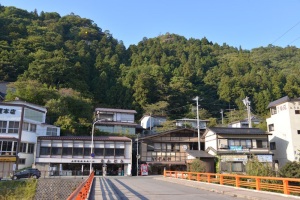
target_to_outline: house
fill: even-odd
[[[270,148],[274,155],[274,160],[276,167],[280,168],[285,165],[289,161],[299,161],[300,155],[300,102],[300,98],[295,98],[293,99],[286,96],[275,101],[269,103],[268,108],[270,111],[270,117],[266,119],[267,122],[268,132],[273,133],[270,137]]]
[[[237,128],[248,128],[249,126],[249,124],[248,119],[243,119],[243,120],[232,122],[228,124],[228,127]],[[251,123],[255,125],[258,125],[261,121],[261,120],[255,117],[252,117],[251,119]]]
[[[0,177],[6,177],[15,170],[20,169],[27,167],[31,167],[35,161],[35,154],[37,139],[38,136],[42,136],[51,135],[60,136],[60,128],[52,125],[45,124],[47,109],[41,106],[22,101],[16,100],[17,101],[5,102],[1,102],[0,105]]]
[[[202,137],[205,143],[205,151],[213,155],[218,157],[220,162],[219,169],[216,169],[221,173],[245,173],[245,165],[249,159],[250,159],[254,156],[261,162],[272,164],[272,154],[269,149],[269,142],[268,138],[270,134],[264,131],[257,128],[239,128],[217,127],[210,127],[212,128],[207,128],[205,132]]]
[[[103,132],[113,133],[130,134],[135,135],[136,133],[136,129],[139,125],[135,123],[135,114],[138,113],[134,110],[119,109],[105,108],[96,108],[95,110],[97,123],[95,125],[95,129],[97,129]]]
[[[95,171],[95,175],[121,175],[121,171],[125,175],[131,175],[132,159],[132,140],[126,137],[108,136],[97,136],[93,137],[93,150],[91,148],[91,136],[39,136],[37,140],[36,157],[35,166],[47,175],[89,175],[91,167]],[[93,152],[93,157],[91,154]]]
[[[155,131],[155,128],[161,126],[162,124],[162,123],[166,122],[166,118],[165,116],[151,115],[145,115],[141,118],[140,123],[141,121],[141,125],[144,129],[148,130],[152,130],[154,129]]]
[[[142,136],[138,139],[139,145],[139,153],[140,155],[139,164],[148,164],[150,167],[149,174],[162,174],[164,169],[165,168],[169,170],[180,170],[184,171],[187,170],[187,163],[190,163],[191,159],[201,159],[203,157],[207,164],[213,164],[213,162],[206,160],[213,160],[215,156],[208,155],[200,149],[201,153],[195,153],[195,150],[199,152],[198,145],[198,133],[196,129],[186,128],[179,128],[159,133],[150,135]],[[204,144],[201,140],[201,147],[204,148]],[[214,169],[210,166],[207,166],[207,169]]]
[[[194,119],[185,118],[181,119],[176,119],[176,125],[177,127],[186,128],[190,127],[191,128],[197,129],[197,119]],[[199,129],[201,129],[205,130],[209,121],[210,120],[199,120]]]

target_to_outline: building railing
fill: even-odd
[[[274,177],[252,176],[232,174],[227,174],[205,173],[190,172],[180,171],[168,171],[164,170],[164,177],[168,177],[184,179],[197,181],[202,182],[213,183],[223,185],[234,186],[234,187],[251,189],[255,190],[282,193],[288,195],[295,195],[300,196],[300,179],[296,178],[288,178]]]
[[[72,194],[66,199],[69,200],[83,200],[88,199],[89,194],[90,192],[94,177],[94,172],[92,172],[86,180],[74,190]]]

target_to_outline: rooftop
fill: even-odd
[[[91,136],[40,136],[39,135],[38,140],[72,140],[87,141],[91,141]],[[118,137],[120,136],[94,136],[93,139],[95,141],[120,141],[129,142],[132,140],[129,138],[124,136]]]

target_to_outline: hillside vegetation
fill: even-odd
[[[251,102],[252,113],[263,116],[268,112],[266,108],[269,102],[285,96],[296,97],[300,94],[300,83],[299,68],[300,62],[299,49],[293,46],[283,48],[270,45],[266,47],[260,47],[250,50],[232,47],[226,44],[213,43],[206,38],[198,39],[192,38],[188,39],[179,35],[168,33],[152,38],[145,38],[136,45],[132,45],[126,48],[122,41],[115,39],[109,31],[104,31],[90,19],[83,18],[74,14],[62,16],[55,12],[29,12],[18,8],[0,6],[0,81],[14,82],[11,86],[6,99],[11,100],[17,98],[48,107],[48,122],[61,126],[63,131],[73,134],[86,134],[86,128],[92,119],[92,111],[95,106],[128,109],[134,109],[138,111],[137,120],[144,113],[167,115],[171,119],[186,117],[195,117],[191,107],[196,103],[192,99],[196,96],[200,96],[201,113],[199,118],[220,118],[220,110],[232,108],[238,110],[246,109],[241,100],[248,96]]]

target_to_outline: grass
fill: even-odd
[[[35,179],[25,179],[27,180],[14,181],[10,180],[6,181],[0,181],[0,199],[3,200],[30,200],[34,199],[35,194],[36,190],[37,180]]]

